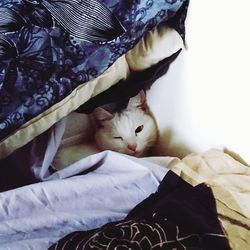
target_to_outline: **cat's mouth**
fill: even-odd
[[[130,150],[128,148],[128,153],[129,155],[133,155],[136,154],[136,151]]]
[[[138,157],[139,157],[144,153],[141,151],[137,151],[136,153],[135,151],[135,156]]]
[[[141,151],[137,151],[129,150],[128,148],[128,153],[126,153],[132,156],[139,157],[140,156],[142,152]]]

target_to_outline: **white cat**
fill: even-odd
[[[98,125],[95,135],[95,141],[97,145],[100,150],[111,150],[126,154],[131,155],[138,157],[143,156],[147,153],[148,149],[153,146],[157,138],[157,126],[155,120],[149,110],[144,92],[145,91],[141,91],[138,95],[130,99],[128,104],[126,108],[121,112],[117,112],[112,114],[102,108],[96,108],[93,113]]]
[[[78,142],[72,143],[59,148],[53,163],[54,168],[59,169],[63,168],[84,157],[105,150],[111,150],[122,153],[138,157],[142,157],[147,155],[148,151],[156,142],[158,134],[158,129],[154,118],[150,112],[149,108],[146,102],[146,97],[144,91],[140,91],[140,93],[134,97],[130,98],[126,108],[119,112],[115,112],[113,113],[102,107],[96,108],[91,115],[88,116],[90,123],[89,129],[94,127],[93,141],[89,143],[80,143],[78,138]],[[70,128],[73,126],[67,126]]]

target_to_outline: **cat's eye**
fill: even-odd
[[[135,131],[135,133],[136,135],[142,131],[144,126],[142,125],[140,126],[138,126]]]
[[[123,138],[119,136],[115,137],[112,138],[117,139],[123,140]]]

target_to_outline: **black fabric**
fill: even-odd
[[[0,175],[0,192],[6,191],[12,189],[31,184],[36,183],[40,181],[35,175],[31,167],[32,163],[36,162],[36,156],[42,155],[42,152],[46,151],[47,144],[51,135],[51,131],[47,130],[32,141],[20,148],[13,152],[11,155],[0,161],[1,174]]]
[[[24,147],[14,152],[11,157],[8,157],[0,161],[1,174],[0,177],[0,192],[1,192],[16,188],[26,185],[38,182],[37,178],[34,175],[34,174],[29,167],[25,167],[29,165],[30,157],[27,153],[26,155],[26,150],[30,150],[31,148],[31,144],[29,144]],[[12,160],[14,159],[18,159],[18,161]]]
[[[177,57],[181,51],[181,49],[175,53],[171,56],[163,60],[147,69],[143,71],[133,73],[130,78],[126,80],[122,80],[116,84],[111,87],[107,90],[92,98],[77,109],[76,112],[81,113],[85,113],[89,114],[97,107],[101,106],[108,103],[115,103],[124,101],[125,103],[131,97],[136,95],[141,90],[150,88],[151,86],[156,80],[167,72],[170,65]]]
[[[10,155],[4,159],[0,161],[1,174],[0,175],[0,192],[6,191],[12,189],[31,184],[40,182],[41,180],[40,174],[42,170],[42,157],[44,157],[46,151],[51,137],[55,130],[47,130],[38,136],[32,141],[28,143],[22,147],[16,150]],[[49,173],[51,174],[55,171],[51,168],[49,168]]]
[[[218,220],[215,202],[211,189],[204,184],[193,187],[184,181],[172,172],[170,170],[161,183],[157,192],[146,199],[134,208],[128,215],[126,219],[121,221],[107,224],[98,229],[85,232],[74,232],[68,235],[52,246],[48,249],[63,249],[67,250],[80,249],[141,249],[145,250],[154,249],[199,249],[224,250],[231,249]]]

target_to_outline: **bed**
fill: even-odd
[[[162,249],[247,249],[250,243],[250,173],[247,151],[224,141],[209,140],[201,136],[200,140],[190,139],[190,130],[195,136],[195,128],[191,122],[181,123],[187,116],[177,112],[187,100],[177,92],[183,70],[192,18],[188,16],[186,29],[186,16],[189,11],[195,15],[195,5],[186,0],[134,1],[105,0],[101,1],[33,1],[5,0],[0,3],[0,11],[5,18],[0,19],[0,59],[0,108],[0,165],[1,169],[0,182],[0,249]],[[156,118],[159,128],[159,140],[152,156],[137,158],[110,151],[105,151],[81,158],[66,168],[56,171],[51,166],[68,129],[66,119],[85,123],[78,117],[84,117],[100,105],[136,95],[142,89],[146,90],[149,104]],[[75,29],[76,23],[80,21],[78,9],[87,15],[89,21],[99,8],[103,10],[102,16],[110,25],[99,24],[107,32],[102,32],[91,22],[87,22],[83,29]],[[85,140],[88,132],[82,125],[81,140]],[[72,20],[65,19],[69,9],[74,13]],[[228,150],[222,149],[221,144],[228,146]],[[162,113],[164,102],[166,113]],[[58,15],[57,8],[64,14]],[[187,130],[179,124],[187,125]]]

